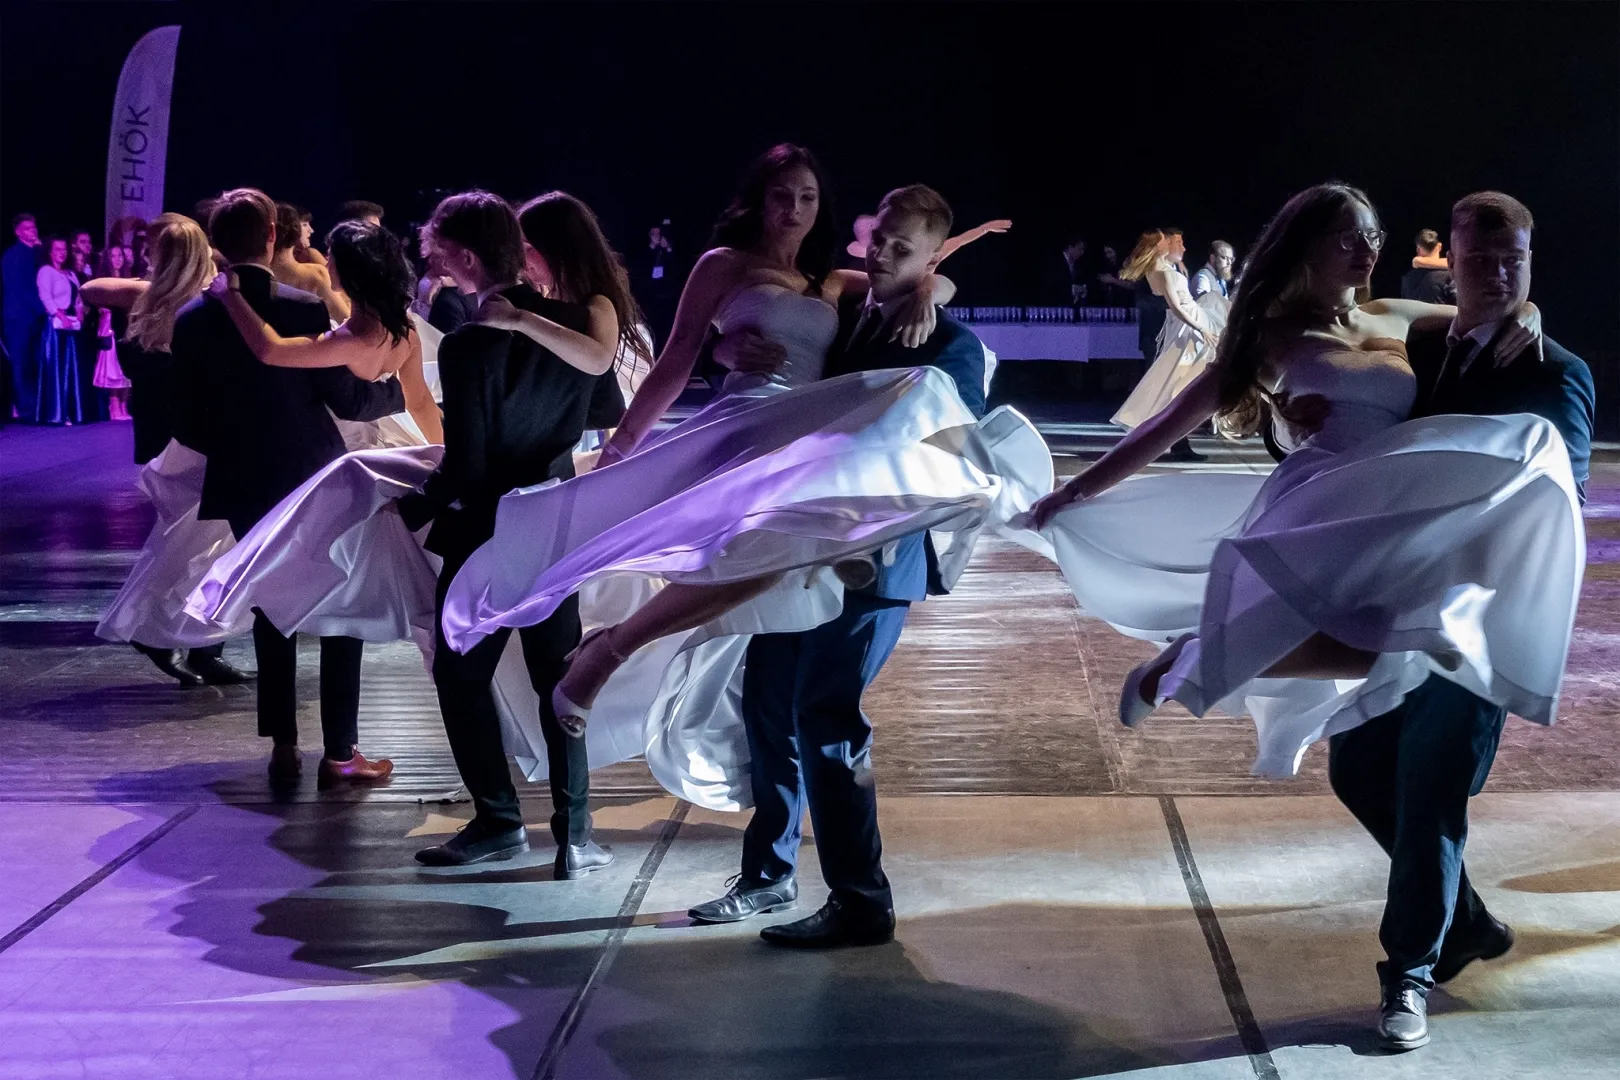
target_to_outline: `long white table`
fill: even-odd
[[[1138,344],[1138,326],[1134,323],[1090,323],[1074,324],[973,322],[967,325],[1000,360],[1056,360],[1078,362],[1107,359],[1142,359]]]

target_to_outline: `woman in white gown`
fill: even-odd
[[[330,236],[333,275],[346,280],[355,309],[348,323],[322,338],[280,338],[230,286],[227,274],[215,279],[214,286],[250,347],[263,362],[281,366],[348,366],[363,378],[400,377],[409,411],[373,424],[354,424],[343,431],[350,445],[412,445],[410,461],[371,469],[403,485],[421,469],[430,470],[440,451],[425,444],[442,440],[441,424],[428,379],[432,364],[415,323],[404,314],[409,300],[409,268],[398,241],[377,227],[361,222],[344,222]],[[188,610],[188,601],[216,569],[232,567],[230,552],[240,561],[250,549],[235,543],[225,523],[196,519],[204,459],[175,441],[143,471],[141,482],[157,507],[159,519],[126,583],[102,620],[102,636],[120,638],[131,633],[164,646],[201,646],[221,642],[250,628],[252,604],[223,604],[229,592],[213,591],[218,603],[205,619]],[[413,624],[387,604],[375,603],[359,610],[342,591],[322,592],[314,578],[302,582],[304,588],[261,597],[266,611],[284,631],[327,632],[380,641],[378,633],[409,633]],[[383,546],[406,553],[415,549],[407,534],[401,539],[374,527],[348,538],[348,557]],[[409,575],[400,575],[400,590],[410,593]],[[435,569],[414,552],[429,578]],[[319,544],[306,528],[303,540]]]
[[[1130,431],[1163,410],[1211,361],[1225,320],[1226,298],[1216,295],[1206,302],[1192,298],[1186,279],[1170,256],[1171,238],[1160,231],[1144,235],[1144,243],[1156,235],[1149,248],[1140,243],[1120,275],[1125,280],[1145,279],[1154,293],[1167,301],[1168,313],[1157,342],[1158,351],[1156,359],[1111,420]]]
[[[829,270],[834,236],[814,159],[797,147],[777,147],[755,164],[683,293],[672,338],[631,405],[597,470],[559,487],[520,490],[502,500],[494,539],[468,560],[451,587],[442,623],[451,647],[467,649],[498,627],[531,625],[578,591],[583,622],[598,628],[581,646],[559,691],[556,713],[594,717],[587,729],[592,764],[642,754],[667,788],[716,809],[747,805],[747,752],[736,709],[741,661],[750,633],[807,630],[835,616],[842,606],[842,573],[871,568],[866,556],[907,535],[934,528],[948,575],[961,570],[973,533],[988,519],[1009,517],[1050,485],[1050,457],[1029,424],[1007,410],[977,423],[943,373],[929,369],[877,371],[818,381],[838,327],[835,301],[868,286],[864,273]],[[771,376],[732,372],[715,403],[641,449],[646,434],[686,383],[709,328],[724,334],[752,331],[778,345],[785,360]],[[892,333],[914,342],[927,339],[944,281],[935,280],[892,320]],[[1013,446],[1021,469],[1006,464]]]
[[[1568,457],[1556,428],[1532,415],[1431,417],[1406,422],[1417,388],[1403,345],[1413,326],[1448,325],[1455,309],[1404,301],[1365,301],[1365,290],[1384,235],[1364,193],[1331,183],[1295,195],[1272,221],[1254,249],[1215,360],[1175,401],[1065,487],[1042,500],[1032,514],[1085,609],[1133,635],[1174,644],[1131,674],[1121,695],[1120,719],[1133,726],[1164,700],[1179,700],[1198,716],[1215,707],[1254,716],[1259,744],[1256,773],[1291,776],[1308,744],[1388,711],[1411,689],[1435,672],[1529,720],[1552,723],[1584,564],[1584,536]],[[1274,409],[1316,428],[1268,478],[1184,474],[1123,481],[1212,414],[1239,432],[1253,431],[1268,397]],[[1539,317],[1528,304],[1497,356],[1510,359],[1539,333]]]

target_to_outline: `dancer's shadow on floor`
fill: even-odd
[[[900,944],[822,954],[787,953],[759,942],[754,928],[693,928],[679,912],[644,912],[600,984],[558,1075],[622,1074],[633,1077],[1081,1077],[1242,1055],[1216,996],[1186,1019],[1175,1015],[1183,996],[1175,970],[1201,962],[1202,940],[1185,912],[1170,909],[1027,904],[1000,909],[953,910],[903,919]],[[597,966],[628,881],[603,877],[530,887],[520,874],[548,877],[547,852],[539,849],[523,863],[442,874],[411,869],[426,811],[413,803],[212,805],[137,857],[141,870],[187,883],[168,932],[208,944],[206,962],[252,974],[312,984],[424,980],[460,984],[502,1006],[459,1018],[463,1031],[485,1031],[518,1076],[531,1076],[567,1004]],[[1065,1009],[1046,1003],[1056,995],[994,988],[1031,985],[1007,964],[1008,942],[1046,967],[1047,990],[1057,978]],[[1056,940],[1089,943],[1073,969],[1056,970],[1030,934],[1035,927]],[[1141,980],[1142,944],[1175,933],[1185,939],[1154,980]],[[602,832],[625,850],[649,842],[663,825],[656,820],[640,831]],[[696,822],[684,838],[733,841],[737,831]],[[1002,975],[954,966],[963,947]],[[148,777],[146,785],[172,788],[182,776]]]

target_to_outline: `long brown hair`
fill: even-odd
[[[183,215],[166,213],[154,220],[149,230],[153,269],[151,285],[132,304],[126,337],[148,351],[168,351],[172,340],[175,318],[179,310],[202,292],[214,275],[215,268],[208,238],[198,223]]]
[[[1143,232],[1123,264],[1117,275],[1122,280],[1135,282],[1142,279],[1153,266],[1160,253],[1160,247],[1166,239],[1166,234],[1162,230],[1154,229]]]
[[[651,362],[652,354],[637,328],[642,316],[630,290],[628,274],[619,256],[612,250],[593,211],[581,200],[564,192],[555,191],[532,198],[517,213],[523,237],[543,258],[554,276],[560,300],[581,305],[594,295],[604,295],[613,306],[619,327],[620,355],[632,354]]]
[[[820,162],[809,149],[783,142],[767,150],[749,165],[737,193],[714,225],[709,247],[727,247],[748,251],[754,250],[762,241],[764,234],[764,206],[767,189],[774,178],[787,169],[801,165],[809,169],[816,179],[819,195],[817,218],[801,244],[795,267],[808,281],[812,292],[819,293],[832,270],[839,234],[832,191]]]
[[[1235,437],[1256,433],[1266,418],[1269,396],[1259,381],[1266,354],[1266,333],[1283,320],[1295,320],[1310,313],[1307,304],[1310,287],[1309,253],[1313,245],[1347,212],[1363,206],[1377,216],[1369,197],[1360,189],[1338,181],[1317,185],[1292,196],[1269,222],[1249,252],[1233,299],[1225,332],[1221,335],[1211,367],[1216,372],[1219,395],[1218,422],[1223,433]],[[1368,298],[1358,292],[1358,304]]]

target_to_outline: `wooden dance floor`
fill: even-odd
[[[899,649],[871,694],[885,856],[901,919],[895,945],[823,955],[782,954],[757,941],[758,920],[729,927],[690,926],[685,908],[720,894],[735,867],[743,816],[699,811],[661,792],[638,761],[596,772],[598,834],[618,855],[613,867],[578,882],[552,881],[542,790],[522,788],[537,850],[491,869],[426,870],[410,854],[459,827],[469,809],[436,800],[458,783],[421,658],[409,644],[367,647],[361,717],[362,748],[398,765],[390,786],[361,794],[316,794],[315,652],[303,653],[306,783],[295,797],[271,798],[249,688],[179,689],[130,649],[97,641],[93,627],[143,543],[152,515],[135,486],[127,426],[100,426],[0,433],[0,1077],[874,1077],[1615,1077],[1620,1047],[1620,455],[1599,454],[1588,507],[1589,565],[1558,725],[1548,730],[1510,720],[1487,792],[1474,803],[1469,870],[1493,910],[1520,933],[1508,957],[1474,967],[1431,999],[1434,1043],[1402,1058],[1377,1055],[1370,1038],[1386,859],[1327,791],[1323,747],[1313,748],[1294,782],[1253,780],[1250,722],[1164,713],[1127,732],[1112,715],[1124,671],[1152,652],[1081,612],[1051,564],[1002,540],[986,540],[955,594],[914,607]],[[1210,446],[1213,467],[1265,468],[1254,449]],[[825,896],[807,838],[799,915]],[[252,667],[245,640],[227,655]]]

